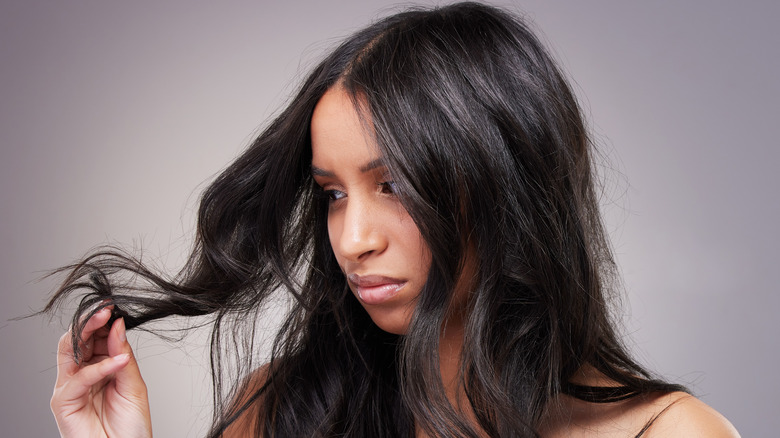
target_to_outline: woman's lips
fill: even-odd
[[[394,297],[406,283],[406,281],[389,277],[377,275],[365,275],[349,274],[348,281],[355,287],[359,299],[364,303],[370,305],[380,304]]]

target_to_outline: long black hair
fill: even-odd
[[[479,436],[479,432],[447,400],[439,373],[438,350],[441,331],[467,258],[472,259],[459,378],[479,427],[489,436],[534,436],[541,417],[556,397],[565,392],[594,402],[615,400],[631,395],[682,389],[655,379],[629,357],[613,328],[608,297],[614,277],[614,264],[599,212],[593,170],[592,148],[578,103],[557,64],[521,19],[499,9],[469,2],[428,10],[410,10],[386,18],[350,36],[313,70],[289,105],[204,192],[199,209],[196,244],[184,269],[173,279],[157,274],[133,257],[113,248],[97,252],[75,265],[48,306],[53,307],[74,290],[88,288],[73,321],[110,304],[129,328],[172,315],[213,315],[212,358],[216,402],[214,424],[209,436],[217,436],[239,417],[249,417],[254,434],[269,437],[307,436],[412,437],[418,428],[434,436]],[[396,184],[400,200],[417,225],[432,254],[432,263],[406,335],[387,334],[376,327],[351,293],[330,247],[326,224],[327,207],[311,177],[310,120],[320,96],[337,84],[352,96],[357,110],[372,124],[377,145]],[[256,338],[256,319],[277,293],[291,298],[289,310],[274,343],[268,365],[253,373],[247,358]],[[572,376],[584,366],[592,366],[621,387],[588,391],[571,383]],[[245,379],[224,376],[224,362],[235,359]],[[127,272],[137,281],[125,283]]]

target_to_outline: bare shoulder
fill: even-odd
[[[243,382],[240,386],[233,400],[229,405],[227,409],[226,416],[228,423],[221,436],[224,438],[242,438],[254,436],[259,437],[259,414],[262,407],[263,400],[259,392],[267,382],[270,370],[269,365],[267,364],[258,368],[245,378]]]
[[[739,436],[735,428],[719,413],[695,397],[683,392],[672,393],[651,393],[612,403],[591,403],[568,396],[562,396],[550,409],[539,426],[541,436],[552,438],[622,438],[639,436],[643,438],[674,437],[730,438]]]
[[[644,435],[649,438],[658,437],[686,437],[731,438],[740,436],[734,426],[720,413],[692,395],[680,392],[675,392],[663,396],[656,400],[656,405],[660,404],[666,406],[658,415]]]

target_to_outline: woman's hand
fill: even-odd
[[[148,438],[152,436],[147,390],[129,344],[126,338],[124,320],[118,318],[109,329],[105,327],[111,315],[110,308],[105,308],[93,316],[87,323],[82,332],[82,360],[77,364],[74,359],[70,331],[59,340],[58,351],[57,380],[50,404],[62,437],[119,437]]]

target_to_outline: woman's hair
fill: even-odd
[[[290,104],[204,192],[199,209],[196,242],[186,267],[172,280],[159,275],[115,248],[97,252],[71,267],[65,282],[49,304],[50,308],[76,289],[92,289],[82,300],[74,320],[110,304],[130,328],[170,315],[213,315],[212,360],[217,407],[211,436],[217,436],[239,416],[250,416],[259,436],[413,436],[416,427],[436,436],[478,436],[477,432],[447,400],[439,371],[438,346],[455,287],[469,259],[470,291],[466,308],[460,382],[481,428],[490,436],[533,436],[546,407],[562,392],[595,402],[680,387],[655,380],[630,358],[612,327],[608,298],[615,267],[600,216],[594,182],[591,144],[576,100],[559,67],[520,18],[495,8],[471,2],[427,10],[410,10],[385,18],[349,37],[314,69]],[[327,206],[311,176],[310,122],[315,105],[327,90],[338,85],[351,96],[358,112],[371,124],[376,143],[397,187],[400,201],[416,223],[433,256],[429,274],[405,336],[390,335],[377,328],[349,290],[331,248],[326,225]],[[253,386],[251,368],[240,368],[248,380],[225,379],[223,363],[239,345],[254,345],[256,320],[277,292],[293,297],[260,382]],[[590,390],[569,383],[574,374],[587,364],[595,368],[622,387]],[[234,391],[224,398],[223,384],[229,381]],[[125,284],[126,273],[144,281]]]

